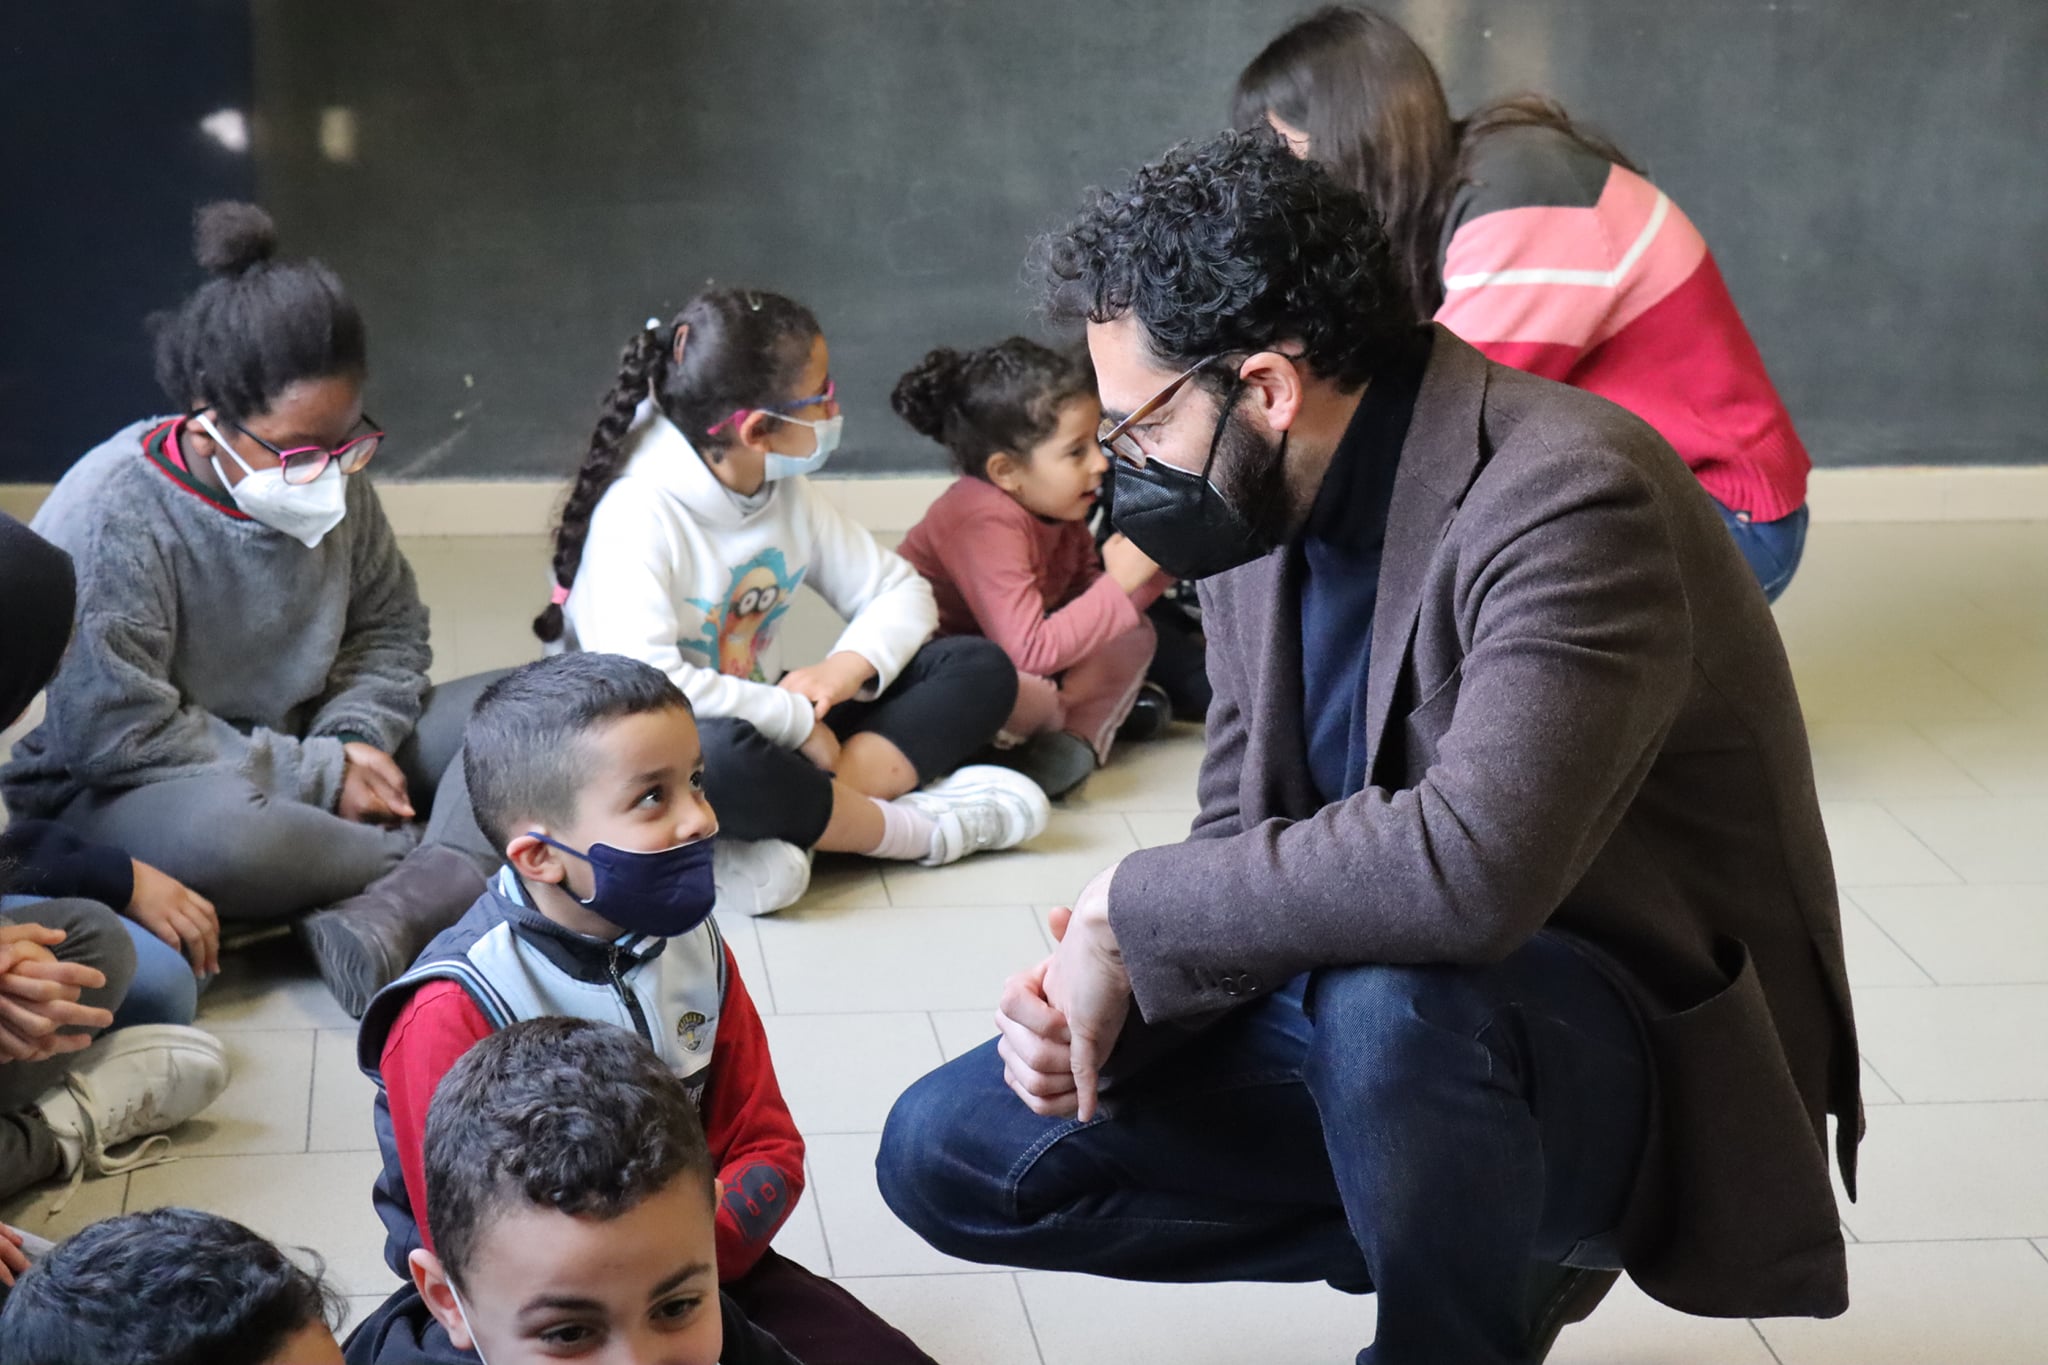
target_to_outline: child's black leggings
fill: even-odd
[[[875,733],[891,741],[913,765],[920,785],[946,774],[989,745],[1016,701],[1017,670],[1000,647],[983,637],[959,636],[933,640],[921,648],[886,692],[874,700],[845,702],[830,709],[825,721],[842,742],[858,733]],[[774,838],[813,848],[829,823],[834,799],[831,778],[799,752],[778,745],[747,722],[729,718],[703,718],[698,722],[706,764],[706,789],[719,818],[721,837],[749,840]]]

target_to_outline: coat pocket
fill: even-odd
[[[1817,1132],[1793,1078],[1746,944],[1725,935],[1716,941],[1715,958],[1729,983],[1697,1006],[1646,1023],[1659,1087],[1655,1137],[1625,1241],[1629,1271],[1647,1292],[1681,1311],[1712,1316],[1835,1315],[1847,1307],[1845,1256],[1822,1132]]]

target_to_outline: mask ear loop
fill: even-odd
[[[1241,375],[1233,378],[1232,388],[1220,411],[1200,476],[1205,482],[1209,480],[1220,445],[1220,439],[1237,401],[1246,385]]]

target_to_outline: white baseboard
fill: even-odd
[[[2015,521],[2048,520],[2048,466],[1924,466],[1814,470],[1809,495],[1814,521],[1827,523]],[[378,488],[387,513],[399,534],[410,537],[544,534],[567,487],[553,480],[451,480],[381,481]],[[909,529],[951,481],[948,476],[904,475],[866,478],[818,478],[815,485],[841,509],[879,534],[901,534]],[[49,484],[0,484],[0,510],[27,521],[49,491]]]

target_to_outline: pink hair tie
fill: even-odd
[[[550,600],[552,605],[559,606],[566,604],[572,590],[568,586],[557,584],[552,588]]]

